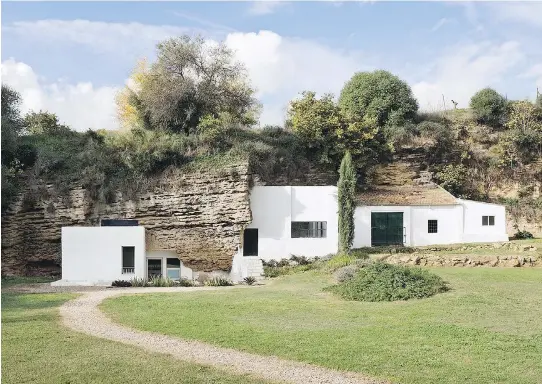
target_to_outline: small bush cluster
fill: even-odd
[[[252,276],[248,276],[243,279],[244,283],[248,285],[252,285],[256,283],[256,278]]]
[[[425,298],[449,290],[447,283],[440,277],[421,268],[404,266],[392,265],[381,262],[373,262],[356,272],[352,277],[347,277],[352,273],[349,271],[342,272],[342,282],[326,289],[337,294],[346,300],[365,301],[375,302],[378,301],[392,301]]]
[[[145,278],[133,277],[130,281],[131,285],[134,287],[145,287],[149,286],[149,281]]]
[[[218,276],[211,278],[205,282],[205,286],[233,286],[233,282],[230,280],[224,277]]]
[[[186,278],[181,278],[180,280],[176,282],[177,285],[183,287],[192,287],[196,284],[193,283],[195,282],[191,280]]]
[[[133,284],[129,281],[123,280],[116,280],[112,282],[112,287],[131,287],[132,285]]]
[[[533,239],[534,237],[532,233],[528,231],[524,230],[518,230],[514,235],[514,239]]]
[[[154,276],[149,279],[149,284],[154,287],[171,287],[176,285],[174,280],[168,277],[156,276]]]
[[[326,268],[330,271],[332,272],[340,268],[347,266],[351,264],[356,260],[355,256],[349,253],[340,253],[331,258],[327,263]]]

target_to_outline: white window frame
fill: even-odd
[[[483,215],[482,218],[482,226],[495,226],[495,215]],[[487,218],[487,222],[488,223],[484,224],[484,219]],[[490,218],[493,218],[493,223],[491,223]]]

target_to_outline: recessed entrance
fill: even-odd
[[[254,228],[248,228],[244,230],[243,243],[243,256],[258,256],[258,229]]]
[[[371,212],[371,246],[394,245],[403,245],[405,240],[403,221],[403,212]]]
[[[147,277],[150,278],[154,276],[161,276],[162,274],[162,259],[147,259]]]

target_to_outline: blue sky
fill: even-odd
[[[542,88],[542,21],[542,3],[406,2],[30,2],[2,2],[2,80],[20,91],[24,98],[23,110],[47,109],[58,114],[61,119],[77,129],[96,128],[116,129],[114,96],[125,83],[138,58],[152,59],[156,42],[182,33],[199,34],[216,41],[224,40],[236,51],[239,59],[245,63],[263,106],[261,123],[280,124],[284,119],[288,101],[304,90],[339,93],[342,86],[356,71],[385,68],[409,82],[423,109],[442,109],[442,94],[448,107],[452,98],[465,107],[475,90],[488,86],[494,87],[511,98],[533,97],[537,85]]]

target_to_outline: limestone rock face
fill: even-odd
[[[235,165],[228,169],[185,174],[178,171],[166,172],[150,182],[148,190],[131,198],[124,198],[119,192],[113,202],[106,204],[93,203],[86,191],[79,187],[72,188],[68,199],[54,196],[54,186],[47,186],[50,197],[44,197],[30,206],[24,203],[27,191],[23,191],[18,200],[2,217],[2,275],[40,275],[60,273],[61,250],[61,226],[88,226],[99,225],[100,219],[122,218],[139,220],[139,224],[146,228],[147,238],[147,249],[175,250],[185,265],[197,271],[229,270],[240,241],[241,230],[251,221],[249,198],[249,188],[251,176],[246,165]]]

